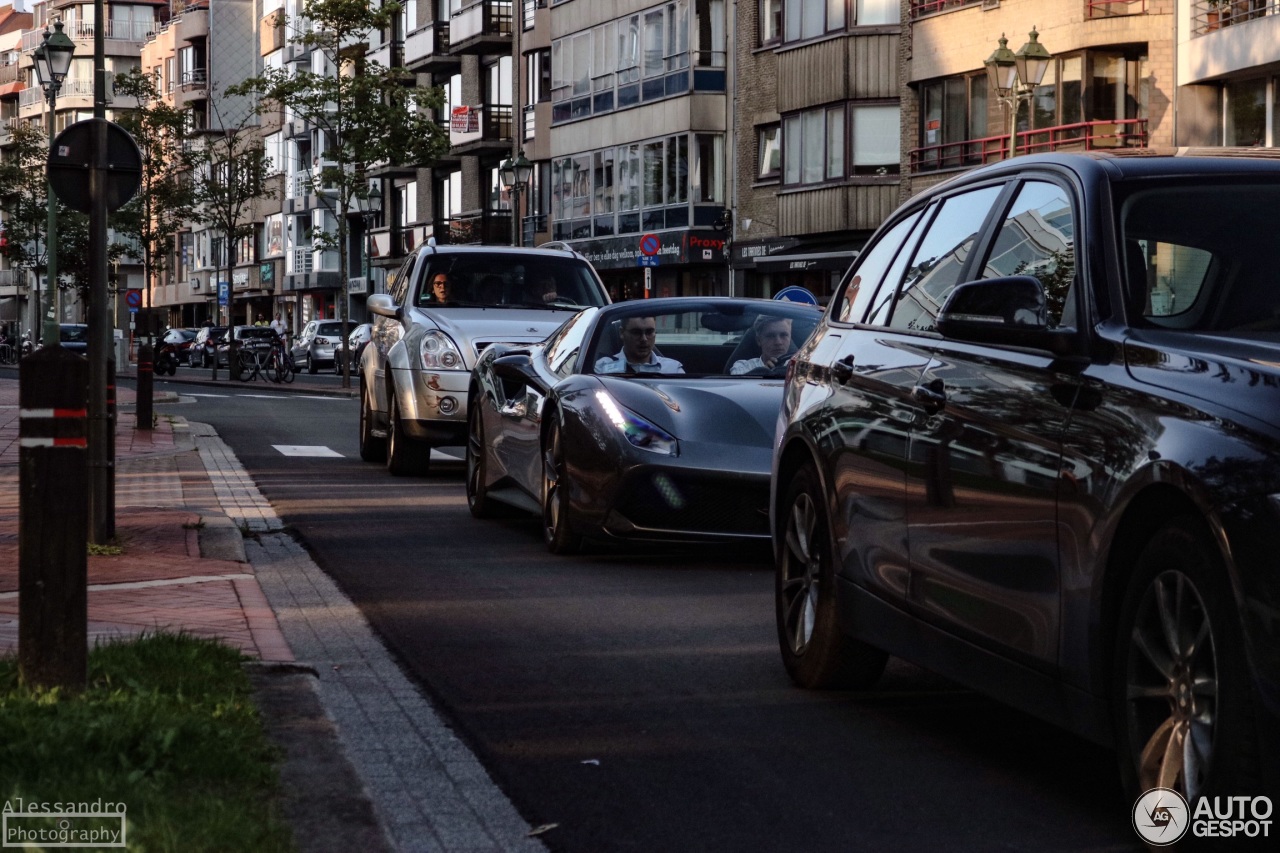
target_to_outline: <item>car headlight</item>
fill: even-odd
[[[596,397],[611,422],[621,430],[629,443],[635,447],[653,452],[675,456],[678,452],[678,443],[675,437],[631,411],[620,407],[606,391],[596,391]]]
[[[420,344],[421,363],[425,369],[436,370],[466,370],[465,363],[461,353],[454,342],[445,334],[437,330],[426,332]]]

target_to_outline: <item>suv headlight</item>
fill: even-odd
[[[444,332],[433,330],[424,334],[420,346],[421,363],[423,368],[431,370],[467,370],[461,353],[454,342]]]
[[[596,397],[608,417],[623,433],[627,441],[635,447],[657,453],[675,456],[678,452],[678,444],[675,437],[631,411],[619,406],[606,391],[596,391]]]

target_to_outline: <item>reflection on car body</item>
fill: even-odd
[[[868,686],[877,680],[887,653],[901,655],[1117,749],[1122,779],[1131,795],[1162,784],[1187,796],[1276,793],[1280,712],[1280,620],[1272,619],[1280,594],[1274,556],[1280,543],[1280,294],[1262,257],[1271,250],[1270,224],[1252,213],[1280,203],[1280,161],[1054,155],[1030,157],[969,172],[914,199],[889,218],[845,277],[823,321],[797,356],[780,421],[771,498],[779,645],[789,675],[804,687]]]
[[[539,345],[489,347],[482,355],[473,375],[467,455],[467,495],[472,512],[480,518],[494,513],[502,502],[541,514],[547,545],[556,553],[576,551],[586,537],[689,542],[768,538],[767,501],[771,442],[780,408],[786,357],[770,368],[734,375],[733,366],[760,360],[759,327],[783,329],[802,341],[820,317],[812,307],[768,300],[682,297],[631,302],[580,312]]]

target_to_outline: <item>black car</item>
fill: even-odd
[[[813,307],[771,300],[681,297],[630,302],[579,311],[540,345],[491,345],[482,354],[473,373],[468,402],[469,426],[466,485],[470,511],[479,518],[493,514],[498,501],[541,514],[547,546],[556,554],[576,551],[585,538],[678,541],[768,540],[768,496],[771,449],[789,359],[821,317]]]
[[[59,327],[59,343],[61,347],[72,352],[87,356],[88,340],[88,325],[76,323],[61,323]]]
[[[1280,289],[1270,268],[1274,241],[1269,211],[1280,205],[1280,161],[1162,156],[1050,155],[1021,158],[966,173],[911,200],[888,219],[844,279],[818,328],[794,359],[774,456],[772,495],[777,627],[783,661],[794,682],[807,687],[870,686],[892,653],[911,660],[1116,749],[1129,794],[1166,786],[1187,797],[1275,794],[1280,766],[1280,569]]]

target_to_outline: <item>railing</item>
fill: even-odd
[[[107,20],[104,31],[104,38],[108,40],[143,42],[161,27],[158,22],[133,21],[123,22]],[[65,28],[66,34],[73,39],[85,41],[93,40],[95,33],[95,26],[89,22],[75,22]],[[22,34],[21,51],[26,52],[31,51],[40,45],[44,37],[44,29],[35,29]]]
[[[965,6],[977,5],[984,0],[911,0],[910,18],[914,19],[924,16]]]
[[[490,105],[473,108],[479,115],[478,120],[463,129],[451,124],[450,129],[451,145],[458,146],[483,141],[508,141],[512,138],[513,126],[513,109],[511,105]]]
[[[1018,132],[1014,154],[1045,153],[1062,150],[1102,150],[1120,148],[1147,148],[1147,119],[1093,121]],[[909,153],[909,169],[913,173],[972,167],[1004,159],[1009,155],[1007,134],[913,149]]]
[[[1199,37],[1218,30],[1224,27],[1238,25],[1267,16],[1280,14],[1280,0],[1198,0],[1191,5],[1191,24],[1193,37]]]
[[[536,131],[536,111],[535,106],[531,104],[524,107],[523,126],[523,139],[528,140],[534,138]]]
[[[1086,18],[1093,19],[1144,14],[1147,12],[1147,0],[1085,0]]]
[[[572,85],[557,87],[551,91],[553,124],[604,114],[640,104],[695,92],[723,92],[727,89],[726,53],[721,51],[696,51],[666,56],[666,69],[660,73],[641,78],[638,66],[594,76],[590,92],[572,93]]]
[[[537,233],[548,231],[547,214],[535,214],[524,216],[522,221],[523,239],[523,245],[528,246],[533,246]]]
[[[470,214],[464,214],[438,222],[434,235],[438,242],[454,244],[511,244],[511,215],[509,210],[489,210]]]
[[[0,65],[0,84],[6,84],[16,82],[23,79],[17,62],[7,62]]]
[[[301,248],[295,248],[293,252],[291,268],[288,272],[292,274],[304,274],[312,272],[313,266],[314,253],[311,249]]]
[[[203,89],[207,87],[207,70],[202,68],[182,72],[178,80],[171,80],[168,87],[170,92],[177,91],[189,91],[195,89]]]
[[[309,172],[302,172],[292,175],[289,181],[289,198],[304,198],[312,193],[312,178]]]
[[[82,97],[94,97],[94,88],[92,80],[80,80],[64,80],[58,94],[59,101],[65,98],[77,96]],[[39,87],[25,89],[19,93],[19,107],[25,107],[45,103],[44,91]]]
[[[448,22],[436,22],[409,34],[405,41],[405,65],[411,65],[420,60],[436,56],[448,56],[450,41],[450,28]]]

